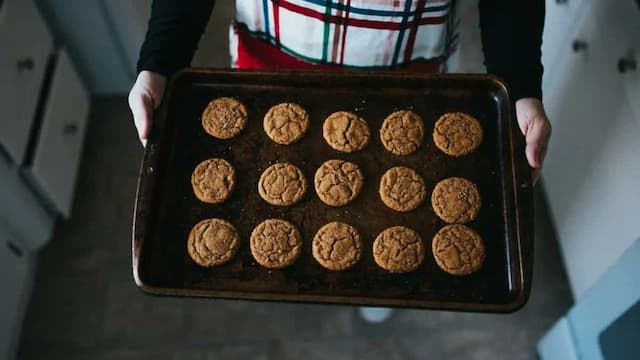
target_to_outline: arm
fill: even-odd
[[[166,79],[178,70],[189,65],[197,48],[198,42],[206,26],[215,2],[214,0],[197,0],[192,1],[174,0],[153,0],[151,14],[145,39],[141,49],[137,65],[139,75],[129,95],[129,103],[141,142],[145,144],[151,127],[152,111],[158,107],[161,102],[166,84]]]
[[[507,0],[480,0],[479,5],[481,36],[487,72],[504,78],[509,86],[516,105],[516,115],[520,128],[526,139],[526,155],[533,172],[534,182],[539,178],[551,133],[551,126],[542,106],[542,93],[541,88],[543,68],[541,61],[541,48],[545,9],[544,0],[511,1]]]
[[[189,65],[197,48],[198,42],[206,26],[215,2],[214,0],[199,0],[195,1],[173,0],[154,0],[152,4],[151,16],[148,25],[148,29],[140,53],[137,65],[138,72],[146,70],[158,73],[168,77],[180,69]]]

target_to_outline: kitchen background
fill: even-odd
[[[637,343],[640,338],[640,240],[640,73],[637,63],[640,52],[640,7],[636,0],[548,0],[543,43],[543,99],[554,128],[542,182],[535,191],[535,265],[532,295],[525,308],[509,316],[409,310],[398,310],[382,325],[364,322],[353,307],[151,297],[138,291],[131,277],[130,236],[136,184],[142,152],[127,107],[126,94],[135,79],[135,60],[145,32],[150,6],[149,0],[0,0],[0,290],[0,359],[289,359],[424,359],[640,359]],[[233,0],[218,2],[192,65],[228,67],[228,25],[234,14]],[[475,1],[461,0],[459,6],[461,36],[458,72],[483,72]]]

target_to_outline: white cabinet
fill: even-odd
[[[0,144],[9,154],[15,163],[21,164],[25,154],[35,115],[36,107],[48,60],[52,51],[53,43],[44,23],[32,1],[16,0],[5,0],[0,2],[2,5],[0,23]]]
[[[66,217],[70,215],[76,179],[90,105],[89,96],[65,51],[61,50],[56,57],[55,68],[42,116],[42,122],[34,152],[32,163],[27,165],[31,177],[42,194],[54,207],[57,211]]]
[[[631,243],[640,237],[640,213],[637,206],[640,201],[640,122],[635,108],[640,100],[630,93],[637,79],[638,69],[619,73],[618,62],[622,57],[640,53],[640,11],[634,0],[609,1],[583,0],[583,14],[575,17],[577,23],[571,24],[569,34],[559,33],[548,22],[545,29],[545,39],[557,39],[543,44],[543,57],[556,51],[555,60],[546,59],[548,76],[543,83],[544,103],[553,125],[553,134],[543,172],[543,180],[574,295],[578,299],[624,251]],[[557,50],[545,52],[545,46],[554,46],[562,44]],[[547,8],[549,17],[557,16],[552,8]]]
[[[2,294],[0,298],[0,359],[14,359],[23,316],[29,296],[33,270],[33,259],[27,250],[23,248],[21,244],[7,226],[0,220],[0,285]]]

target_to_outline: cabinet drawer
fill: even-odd
[[[48,59],[52,51],[53,41],[42,18],[31,0],[3,0],[0,21],[0,108],[2,112],[0,119],[0,144],[9,154],[15,163],[22,164],[31,130]]]
[[[83,141],[90,105],[90,98],[67,54],[62,49],[58,54],[50,89],[43,114],[42,123],[32,161],[28,168],[28,172],[43,196],[47,198],[58,212],[67,217],[70,213],[79,162],[81,157]]]

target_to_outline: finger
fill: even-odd
[[[534,186],[536,185],[541,175],[541,168],[534,168],[532,172],[532,181]]]
[[[134,123],[137,129],[140,139],[147,139],[150,128],[151,117],[151,113],[152,105],[147,96],[141,94],[139,95],[132,95],[129,100],[132,112],[134,119]]]
[[[537,168],[541,167],[544,154],[549,138],[550,129],[545,118],[533,118],[527,129],[527,133],[525,134],[526,140],[526,150],[525,150],[528,162],[533,168]]]

